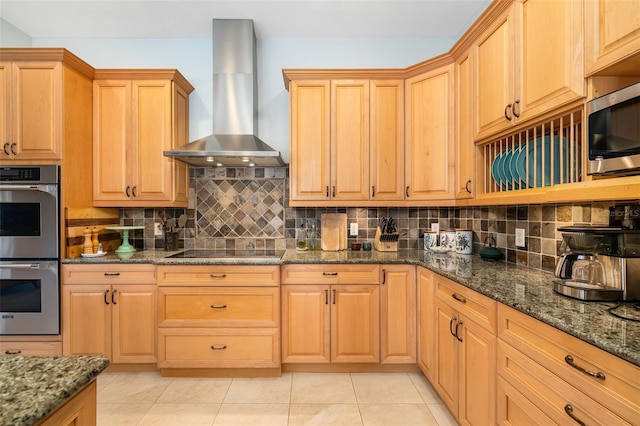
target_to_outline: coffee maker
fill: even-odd
[[[640,231],[636,229],[628,229],[618,226],[568,226],[557,229],[562,235],[563,239],[555,269],[554,291],[573,298],[589,301],[640,301]]]

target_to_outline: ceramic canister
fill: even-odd
[[[456,229],[455,234],[455,249],[456,253],[463,254],[472,254],[473,250],[473,231],[466,229]]]
[[[456,232],[452,230],[445,230],[440,232],[440,245],[442,248],[446,248],[450,251],[456,251]]]
[[[430,250],[432,246],[433,247],[437,245],[437,242],[438,234],[436,231],[426,230],[424,233],[424,250]]]

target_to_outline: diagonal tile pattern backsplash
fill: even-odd
[[[121,212],[121,222],[125,225],[144,225],[146,230],[133,232],[132,243],[139,248],[164,248],[164,239],[153,234],[153,224],[158,221],[158,213],[161,209],[167,218],[178,217],[184,213],[189,217],[184,230],[180,230],[180,248],[235,249],[295,249],[295,230],[302,225],[310,227],[313,222],[321,235],[320,223],[321,213],[346,213],[349,223],[358,222],[358,237],[349,237],[349,241],[372,241],[380,218],[387,215],[394,218],[400,235],[399,248],[423,248],[423,232],[437,222],[441,229],[465,228],[473,231],[473,249],[476,254],[489,236],[494,238],[506,261],[536,269],[553,270],[562,237],[557,231],[557,227],[574,224],[607,224],[609,220],[609,208],[615,201],[571,204],[482,206],[472,207],[451,207],[365,208],[359,207],[337,208],[292,208],[288,206],[288,189],[287,168],[190,168],[190,209],[124,208]],[[525,228],[526,248],[515,248],[515,228]]]

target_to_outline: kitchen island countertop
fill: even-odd
[[[624,304],[616,308],[616,302],[586,302],[559,295],[553,291],[553,274],[500,261],[486,261],[475,255],[436,254],[422,250],[400,250],[396,252],[356,251],[347,250],[334,252],[322,251],[298,251],[289,249],[281,258],[268,263],[278,265],[287,264],[348,263],[413,264],[425,267],[458,283],[528,315],[632,363],[640,367],[640,322],[614,316],[611,312],[629,318],[640,319],[640,311],[633,304]],[[136,252],[132,259],[122,260],[112,254],[98,258],[62,259],[62,263],[84,264],[91,263],[152,263],[160,265],[171,264],[266,264],[262,261],[258,262],[236,260],[222,262],[215,259],[166,259],[165,256],[175,253],[156,250]]]
[[[37,424],[60,407],[68,400],[87,385],[109,365],[108,358],[100,356],[26,356],[12,355],[0,357],[0,424],[16,426]]]

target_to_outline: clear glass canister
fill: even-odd
[[[299,250],[308,250],[307,243],[307,233],[305,228],[302,224],[296,231],[296,249]]]
[[[316,225],[312,224],[307,234],[307,246],[309,250],[318,250],[318,241],[317,236]]]

